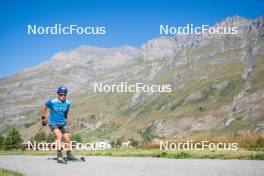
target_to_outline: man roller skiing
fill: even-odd
[[[41,111],[41,115],[42,125],[46,126],[47,123],[54,134],[56,138],[57,152],[57,160],[60,164],[64,161],[61,148],[61,140],[63,136],[63,138],[66,145],[67,155],[67,160],[76,160],[76,158],[72,155],[71,150],[70,139],[69,132],[66,121],[70,105],[70,104],[66,99],[66,98],[68,91],[66,87],[58,87],[57,92],[58,98],[48,100],[42,107]],[[49,117],[47,121],[46,114],[46,113],[47,108],[50,110]]]

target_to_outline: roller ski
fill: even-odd
[[[57,160],[57,163],[66,164],[67,164],[67,159],[65,156],[64,158],[61,151],[57,151],[57,157],[53,158],[48,158],[48,160]]]
[[[67,159],[62,157],[58,157],[57,159],[57,163],[66,164],[67,164]]]
[[[74,156],[73,155],[71,152],[72,151],[67,151],[67,158],[65,158],[69,161],[83,161],[84,163],[85,159],[86,158],[82,157],[78,158]]]
[[[48,160],[57,160],[57,163],[66,164],[67,164],[67,160],[66,157],[60,158],[54,157],[56,158],[48,158]]]
[[[77,157],[73,158],[75,159],[67,160],[67,157],[60,158],[54,157],[56,158],[48,158],[48,160],[57,160],[57,163],[66,164],[69,162],[67,161],[71,162],[74,161],[72,162],[76,161],[85,162],[86,161],[84,157],[76,158]]]
[[[64,158],[62,154],[62,152],[60,149],[57,154],[57,163],[67,164],[67,159]]]
[[[83,157],[78,158],[72,155],[71,151],[67,151],[67,156],[65,157],[64,158],[61,151],[58,151],[58,153],[57,157],[53,158],[48,158],[48,160],[57,160],[57,163],[66,164],[67,164],[68,161],[80,161],[85,162],[85,158]]]

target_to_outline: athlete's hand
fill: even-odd
[[[47,118],[45,116],[41,116],[42,125],[45,126],[47,125]]]

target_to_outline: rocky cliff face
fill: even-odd
[[[260,17],[254,20],[250,20],[235,16],[214,25],[217,26],[238,26],[239,33],[235,35],[179,35],[175,37],[162,37],[150,40],[139,48],[134,48],[130,46],[124,46],[116,48],[99,48],[88,46],[82,46],[73,50],[55,54],[51,59],[32,68],[27,69],[14,75],[0,80],[0,131],[5,132],[10,127],[15,125],[22,130],[25,137],[34,134],[40,126],[38,122],[40,106],[47,98],[56,96],[54,93],[57,86],[62,85],[69,87],[70,91],[69,98],[72,104],[69,123],[72,130],[80,131],[88,137],[98,137],[113,138],[126,135],[141,139],[145,136],[156,137],[177,137],[206,132],[217,133],[230,133],[248,130],[263,132],[264,128],[264,82],[263,78],[264,70],[264,16]],[[172,93],[93,93],[90,88],[94,82],[101,82],[107,84],[126,82],[132,83],[139,82],[147,84],[170,84],[174,87]]]

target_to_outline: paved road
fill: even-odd
[[[199,176],[239,176],[264,176],[264,161],[236,160],[195,160],[190,159],[186,160],[178,159],[144,158],[124,157],[86,157],[86,162],[70,162],[66,165],[58,164],[53,160],[47,160],[48,156],[0,156],[0,168],[4,168],[24,173],[27,176],[57,176],[61,175],[66,176],[135,176],[174,176],[178,175]]]

